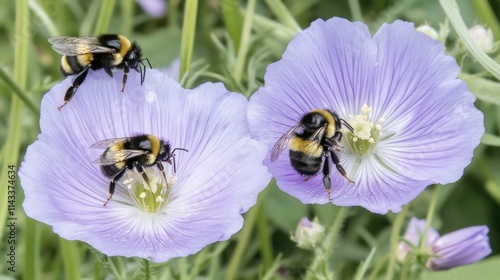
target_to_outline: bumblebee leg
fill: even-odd
[[[341,142],[341,141],[343,134],[341,131],[337,131],[334,135],[333,138],[336,139],[334,138],[338,137],[336,142]]]
[[[162,173],[165,185],[168,186],[167,181],[167,179],[163,164],[159,161],[158,161],[157,165],[159,169]],[[168,189],[167,190],[168,192]]]
[[[130,69],[128,65],[129,64],[125,62],[124,65],[124,73],[122,81],[122,87],[121,92],[124,92],[125,87],[127,80],[127,79]]]
[[[89,69],[91,65],[89,65],[76,77],[72,84],[68,89],[65,94],[64,99],[64,101],[62,105],[58,107],[58,110],[60,110],[69,102],[76,92],[79,86],[82,84],[86,77]]]
[[[153,194],[152,188],[151,188],[149,179],[142,166],[137,163],[139,162],[134,162],[134,164],[133,164],[136,169],[141,175],[144,181],[148,186],[150,190],[151,193]]]
[[[337,169],[341,174],[343,177],[347,179],[349,183],[356,183],[349,178],[348,179],[346,172],[342,166],[341,167],[340,161],[336,154],[334,152],[330,151],[330,152],[332,159],[333,163],[335,164]]]
[[[331,200],[331,180],[329,174],[330,170],[329,163],[329,157],[327,152],[325,150],[324,154],[325,160],[324,158],[323,173],[323,183],[328,195],[328,199]]]
[[[115,183],[122,177],[126,170],[126,168],[124,168],[120,171],[111,179],[109,187],[109,196],[103,205],[103,206],[107,206],[106,205],[112,197],[114,193],[115,187]]]
[[[111,69],[112,68],[104,68],[105,72],[112,78],[113,77],[113,73]]]

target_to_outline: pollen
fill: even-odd
[[[178,179],[176,175],[172,173],[172,169],[169,164],[165,165],[165,178],[161,171],[156,167],[151,167],[145,168],[145,174],[148,178],[148,182],[145,181],[141,174],[137,172],[127,172],[126,175],[121,183],[126,189],[131,202],[130,204],[147,213],[154,213],[158,212],[168,204],[172,188],[173,188],[175,183]]]
[[[360,157],[364,157],[374,152],[378,140],[382,134],[382,125],[385,121],[385,119],[381,118],[375,123],[371,120],[372,107],[370,107],[365,103],[361,108],[361,114],[355,115],[350,114],[348,123],[352,126],[353,130],[352,132],[344,127],[343,132],[352,151]]]

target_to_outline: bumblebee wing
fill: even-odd
[[[117,151],[108,151],[102,156],[98,159],[97,159],[93,162],[100,165],[110,165],[115,163],[124,161],[137,157],[142,156],[148,153],[147,151],[139,150],[119,150]]]
[[[292,138],[296,130],[300,127],[300,123],[297,123],[280,138],[273,147],[271,151],[271,162],[275,162],[286,147],[287,149],[290,138]]]
[[[48,41],[52,44],[53,49],[60,54],[72,56],[93,53],[114,53],[117,51],[115,49],[107,47],[101,45],[96,37],[81,37],[59,36],[48,38]]]
[[[326,131],[326,126],[324,126],[319,129],[318,129],[307,139],[316,142],[318,142],[318,146],[319,144],[323,138]]]
[[[112,138],[99,141],[91,145],[90,148],[99,149],[103,149],[108,148],[112,146],[123,142],[128,140],[127,136],[122,138]]]

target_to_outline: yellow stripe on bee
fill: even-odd
[[[118,162],[117,162],[113,165],[118,169],[122,169],[126,167],[126,162],[124,161],[120,161]]]
[[[120,151],[124,149],[124,143],[122,142],[120,142],[114,145],[109,148],[110,151]]]
[[[69,74],[73,74],[74,72],[70,65],[69,64],[65,55],[63,55],[61,59],[61,67],[64,72],[64,73]]]
[[[312,157],[318,157],[322,156],[323,149],[319,144],[318,142],[300,138],[299,137],[295,137],[290,140],[289,145],[291,150],[304,153]]]
[[[89,53],[90,54],[78,55],[77,58],[79,63],[84,67],[88,65],[92,62],[94,57],[93,54]]]
[[[151,144],[151,153],[156,156],[159,154],[160,150],[160,140],[156,137],[152,135],[149,135],[147,136]]]
[[[317,113],[323,116],[328,124],[325,135],[326,138],[332,138],[334,135],[336,131],[335,122],[334,116],[329,112],[325,110],[321,109],[316,109],[309,112],[312,113]]]
[[[131,43],[129,39],[121,35],[117,35],[119,39],[121,44],[120,48],[119,53],[121,55],[122,59],[127,53],[130,49],[131,47]]]

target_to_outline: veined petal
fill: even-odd
[[[411,201],[429,185],[436,183],[446,184],[458,180],[471,159],[473,152],[484,132],[483,114],[474,107],[475,97],[468,91],[464,82],[457,79],[459,68],[453,58],[444,54],[444,49],[438,42],[415,30],[413,24],[400,21],[383,25],[373,38],[362,23],[352,23],[336,17],[326,21],[318,20],[292,39],[281,60],[269,66],[265,76],[265,85],[251,97],[248,114],[251,132],[270,148],[306,114],[316,108],[336,111],[341,119],[358,121],[361,139],[346,129],[340,146],[345,148],[333,147],[347,175],[354,183],[350,183],[330,162],[331,192],[332,202],[338,205],[359,205],[373,212],[383,214],[389,211],[400,212],[401,206]],[[291,166],[286,149],[276,162],[266,161],[280,188],[306,203],[328,203],[321,170],[314,176],[303,176]]]
[[[183,89],[177,82],[157,71],[148,69],[145,82],[141,86],[138,73],[131,72],[124,93],[121,93],[121,75],[110,78],[102,71],[91,71],[71,101],[61,111],[57,110],[73,77],[68,78],[45,95],[42,104],[40,127],[42,131],[36,142],[29,147],[20,171],[21,182],[26,196],[23,206],[28,216],[52,226],[54,231],[64,238],[82,240],[108,255],[137,256],[158,262],[195,253],[210,243],[227,239],[241,228],[243,221],[241,214],[256,202],[257,194],[269,183],[270,175],[262,162],[267,151],[266,146],[251,138],[245,115],[247,100],[241,95],[229,92],[220,84],[204,84],[192,90]],[[92,144],[105,139],[127,137],[145,133],[153,135],[169,142],[171,148],[183,148],[189,151],[175,151],[176,175],[177,181],[173,184],[164,206],[156,212],[148,212],[138,207],[130,193],[123,181],[117,182],[115,194],[106,206],[102,205],[108,196],[109,179],[101,173],[99,165],[92,163],[103,153],[103,149],[89,148]],[[171,173],[172,166],[165,162],[164,167]],[[134,174],[136,170],[130,170],[125,174]]]
[[[441,270],[473,263],[491,254],[491,248],[489,243],[489,239],[487,235],[489,230],[487,226],[476,226],[462,229],[445,235],[440,238],[432,245],[431,250],[438,257],[429,259],[428,266],[435,270]]]

